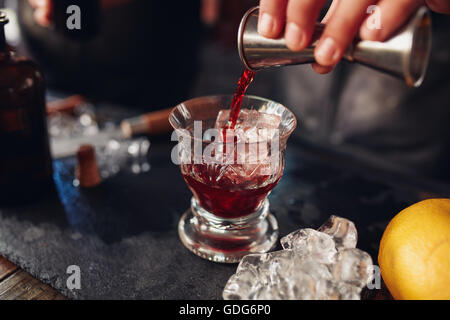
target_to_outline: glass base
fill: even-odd
[[[180,221],[178,227],[179,236],[184,245],[195,254],[205,259],[216,262],[225,263],[237,263],[245,256],[252,253],[263,253],[267,252],[273,248],[278,238],[278,225],[276,219],[269,211],[269,201],[266,199],[261,209],[250,215],[236,219],[229,219],[218,217],[203,209],[195,198],[191,199],[191,208],[185,212]]]

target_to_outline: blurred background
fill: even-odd
[[[46,76],[49,100],[75,94],[82,94],[94,103],[109,103],[131,109],[138,113],[171,107],[189,98],[204,95],[233,93],[243,68],[237,52],[236,36],[239,23],[246,10],[258,4],[257,0],[192,0],[173,3],[169,1],[125,0],[118,5],[102,8],[99,17],[99,32],[91,39],[82,41],[66,37],[52,27],[43,27],[37,24],[28,0],[0,0],[0,7],[6,8],[11,23],[6,26],[8,42],[17,48],[18,53],[32,58],[40,65]],[[429,177],[446,182],[450,181],[450,43],[448,39],[450,31],[450,20],[448,16],[433,14],[433,49],[428,73],[422,88],[410,89],[402,81],[366,68],[344,62],[328,75],[316,75],[308,65],[260,71],[250,88],[249,93],[281,102],[294,111],[300,122],[296,134],[305,144],[335,150],[369,162],[413,175]]]

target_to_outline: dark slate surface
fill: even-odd
[[[222,290],[229,276],[234,273],[236,265],[222,265],[203,260],[190,253],[179,241],[176,230],[178,219],[189,204],[190,193],[183,181],[178,168],[170,162],[170,146],[165,139],[153,142],[150,159],[152,167],[150,172],[136,176],[129,174],[122,174],[105,182],[98,189],[82,190],[72,187],[74,160],[69,159],[55,162],[55,190],[39,203],[19,208],[0,208],[0,253],[33,275],[54,287],[70,298],[159,299],[220,299]],[[287,152],[287,164],[285,176],[271,195],[271,207],[279,222],[281,236],[302,227],[318,228],[332,213],[354,220],[360,235],[359,248],[368,251],[376,259],[379,241],[383,231],[390,218],[401,209],[431,194],[423,192],[433,187],[420,188],[410,182],[391,175],[365,169],[331,155],[313,153],[294,138],[290,143]],[[66,286],[66,268],[70,265],[80,265],[82,290],[69,291]],[[438,190],[448,195],[448,188],[444,187]]]

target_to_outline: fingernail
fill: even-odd
[[[319,43],[319,45],[316,50],[316,56],[318,61],[319,59],[320,64],[327,66],[336,64],[337,63],[340,56],[340,53],[336,44],[335,40],[329,37],[327,37]]]
[[[289,22],[286,28],[286,42],[290,49],[295,50],[300,50],[305,46],[304,42],[306,37],[304,31],[302,31],[298,25],[292,22]]]
[[[265,13],[263,13],[260,20],[258,24],[258,33],[259,33],[264,36],[271,36],[274,25],[274,19],[269,14]]]

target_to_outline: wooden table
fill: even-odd
[[[33,277],[28,273],[22,270],[3,257],[0,256],[0,300],[65,300],[65,297],[49,286],[41,282]]]

